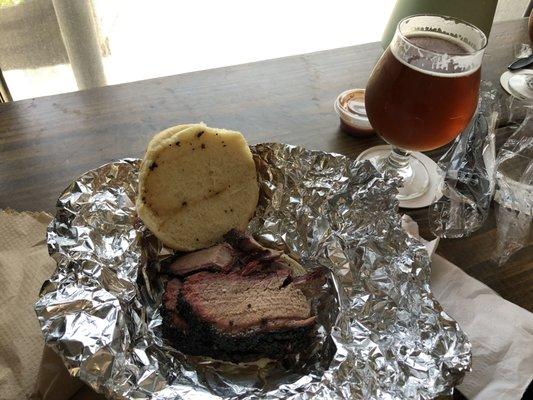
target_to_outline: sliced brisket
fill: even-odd
[[[309,320],[303,320],[286,329],[267,331],[258,330],[234,334],[223,333],[209,325],[197,320],[194,315],[188,316],[188,328],[184,330],[170,324],[171,315],[166,309],[163,313],[163,335],[178,349],[185,354],[206,356],[235,362],[250,361],[265,357],[276,359],[280,359],[288,355],[297,353],[309,346],[314,330],[314,316]]]
[[[292,326],[294,321],[306,320],[311,317],[309,301],[301,291],[292,285],[283,286],[285,282],[289,277],[289,272],[285,270],[280,270],[273,273],[243,276],[237,272],[228,274],[212,273],[205,272],[193,275],[184,282],[181,299],[189,310],[199,320],[211,325],[222,332],[227,333],[235,333],[261,329],[266,332],[274,327],[279,330]]]
[[[173,327],[185,332],[188,330],[188,324],[179,313],[177,305],[178,305],[178,300],[180,296],[180,292],[182,287],[182,282],[178,279],[172,279],[167,282],[165,286],[165,291],[162,299],[164,310],[163,314],[167,316],[167,322]]]
[[[318,267],[310,273],[294,278],[292,282],[293,286],[301,290],[307,298],[312,298],[317,295],[320,290],[326,282],[326,278],[328,269],[324,267]]]
[[[174,310],[176,309],[178,297],[182,286],[182,282],[178,279],[172,279],[167,282],[165,286],[165,291],[163,295],[162,301],[165,308],[169,310]]]
[[[275,250],[264,247],[253,238],[249,233],[240,231],[235,229],[233,229],[224,235],[224,239],[232,246],[241,253],[241,258],[246,259],[252,259],[262,261],[274,260],[280,257],[284,253],[281,251]]]
[[[233,229],[225,235],[226,243],[182,256],[170,265],[169,271],[181,278],[167,281],[163,298],[163,333],[177,348],[187,354],[208,356],[235,361],[256,359],[260,357],[281,358],[288,354],[297,353],[309,345],[315,328],[316,319],[311,310],[311,300],[325,281],[327,269],[318,269],[304,276],[292,277],[292,270],[279,258],[283,253],[263,247],[248,234]]]
[[[170,273],[182,277],[201,271],[226,271],[230,269],[234,262],[235,258],[235,252],[229,244],[225,243],[187,254],[180,257],[173,262],[167,267]]]

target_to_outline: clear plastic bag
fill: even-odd
[[[497,92],[489,82],[483,82],[478,107],[474,116],[464,132],[457,138],[452,146],[437,162],[443,176],[442,191],[442,197],[429,207],[430,230],[436,237],[455,238],[466,236],[478,229],[484,222],[488,214],[495,187],[494,180],[495,150],[494,130],[500,110],[500,98]]]
[[[533,103],[526,106],[527,114],[523,122],[509,138],[498,153],[496,164],[496,187],[495,200],[498,204],[496,217],[497,223],[497,245],[492,258],[497,264],[502,265],[518,250],[532,243],[533,207]]]

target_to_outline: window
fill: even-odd
[[[139,0],[0,0],[0,66],[14,100],[65,92],[107,84],[115,84],[304,53],[353,45],[379,40],[395,0],[330,0],[326,1],[288,0],[191,0],[187,1]]]

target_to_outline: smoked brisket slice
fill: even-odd
[[[297,288],[301,290],[307,298],[312,298],[318,294],[320,290],[326,282],[326,278],[328,271],[328,269],[324,267],[318,267],[311,272],[301,276],[296,277],[292,281],[292,285]]]
[[[234,263],[235,257],[235,252],[231,246],[225,242],[221,244],[187,254],[180,257],[170,264],[167,268],[170,273],[182,277],[201,271],[228,271]]]
[[[164,298],[163,324],[164,334],[184,352],[193,355],[202,355],[235,361],[243,361],[261,357],[280,358],[303,350],[309,343],[315,324],[315,318],[311,313],[309,301],[301,290],[290,284],[284,286],[290,276],[288,270],[280,270],[272,273],[243,276],[236,271],[228,274],[203,272],[189,276],[178,290],[173,290],[176,285],[167,283],[167,291],[172,293]],[[177,305],[176,310],[168,309],[165,305],[172,305],[175,301]],[[176,314],[181,317],[176,324]],[[185,329],[182,321],[186,321]]]
[[[163,334],[177,348],[186,354],[207,356],[239,362],[265,357],[279,359],[289,354],[297,353],[309,346],[315,330],[316,318],[311,311],[311,301],[325,282],[327,269],[318,269],[306,275],[294,277],[292,270],[280,257],[282,252],[265,248],[246,233],[234,230],[225,235],[226,243],[180,257],[169,266],[168,271],[180,279],[170,279],[166,284],[161,312],[163,317]]]
[[[260,330],[265,331],[291,329],[296,321],[307,320],[312,316],[309,302],[301,290],[291,285],[284,286],[285,281],[289,278],[289,272],[285,270],[280,270],[273,273],[243,276],[237,272],[226,274],[202,272],[194,275],[186,279],[181,290],[181,300],[183,304],[197,319],[210,325],[222,332],[231,334],[253,330]]]
[[[178,279],[172,279],[167,282],[165,286],[165,291],[163,294],[162,303],[163,301],[163,315],[166,316],[166,322],[171,326],[178,329],[184,333],[188,331],[188,325],[184,318],[180,314],[177,306],[182,286],[182,282]]]
[[[270,249],[263,246],[254,239],[249,233],[237,230],[238,229],[233,229],[224,235],[224,238],[232,247],[240,252],[241,259],[252,259],[262,261],[267,261],[277,259],[284,253],[281,251]]]
[[[290,354],[295,354],[307,348],[310,344],[314,330],[314,316],[309,323],[304,320],[301,324],[290,329],[270,331],[257,330],[234,334],[226,334],[219,331],[212,326],[196,319],[194,315],[187,315],[187,330],[183,330],[179,326],[171,325],[172,314],[164,309],[163,314],[163,335],[178,349],[186,354],[200,356],[207,356],[218,359],[240,362],[255,360],[264,357],[275,359],[281,359]]]
[[[165,290],[163,294],[162,300],[164,308],[171,310],[175,310],[177,306],[177,303],[181,287],[182,287],[182,282],[178,279],[172,279],[167,282],[165,286]]]

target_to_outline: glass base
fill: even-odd
[[[391,153],[390,148],[372,148],[367,150],[361,159],[365,159],[371,161],[376,168],[382,173],[390,171],[395,172],[401,176],[402,180],[402,187],[399,188],[399,193],[397,197],[400,201],[413,199],[421,196],[426,193],[429,187],[429,174],[424,164],[416,157],[416,153],[411,154],[408,165],[403,168],[393,168],[387,161]]]
[[[533,74],[524,72],[519,72],[513,74],[508,81],[508,86],[510,91],[512,95],[520,99],[533,99]]]
[[[429,177],[428,181],[429,185],[425,192],[417,197],[409,199],[400,199],[399,204],[401,208],[413,209],[417,209],[429,206],[442,197],[443,181],[443,173],[434,161],[422,153],[415,152],[411,154],[416,159],[415,163],[423,165],[425,170]],[[391,154],[391,145],[380,145],[368,149],[359,154],[356,160],[370,160],[375,166],[378,162]]]

